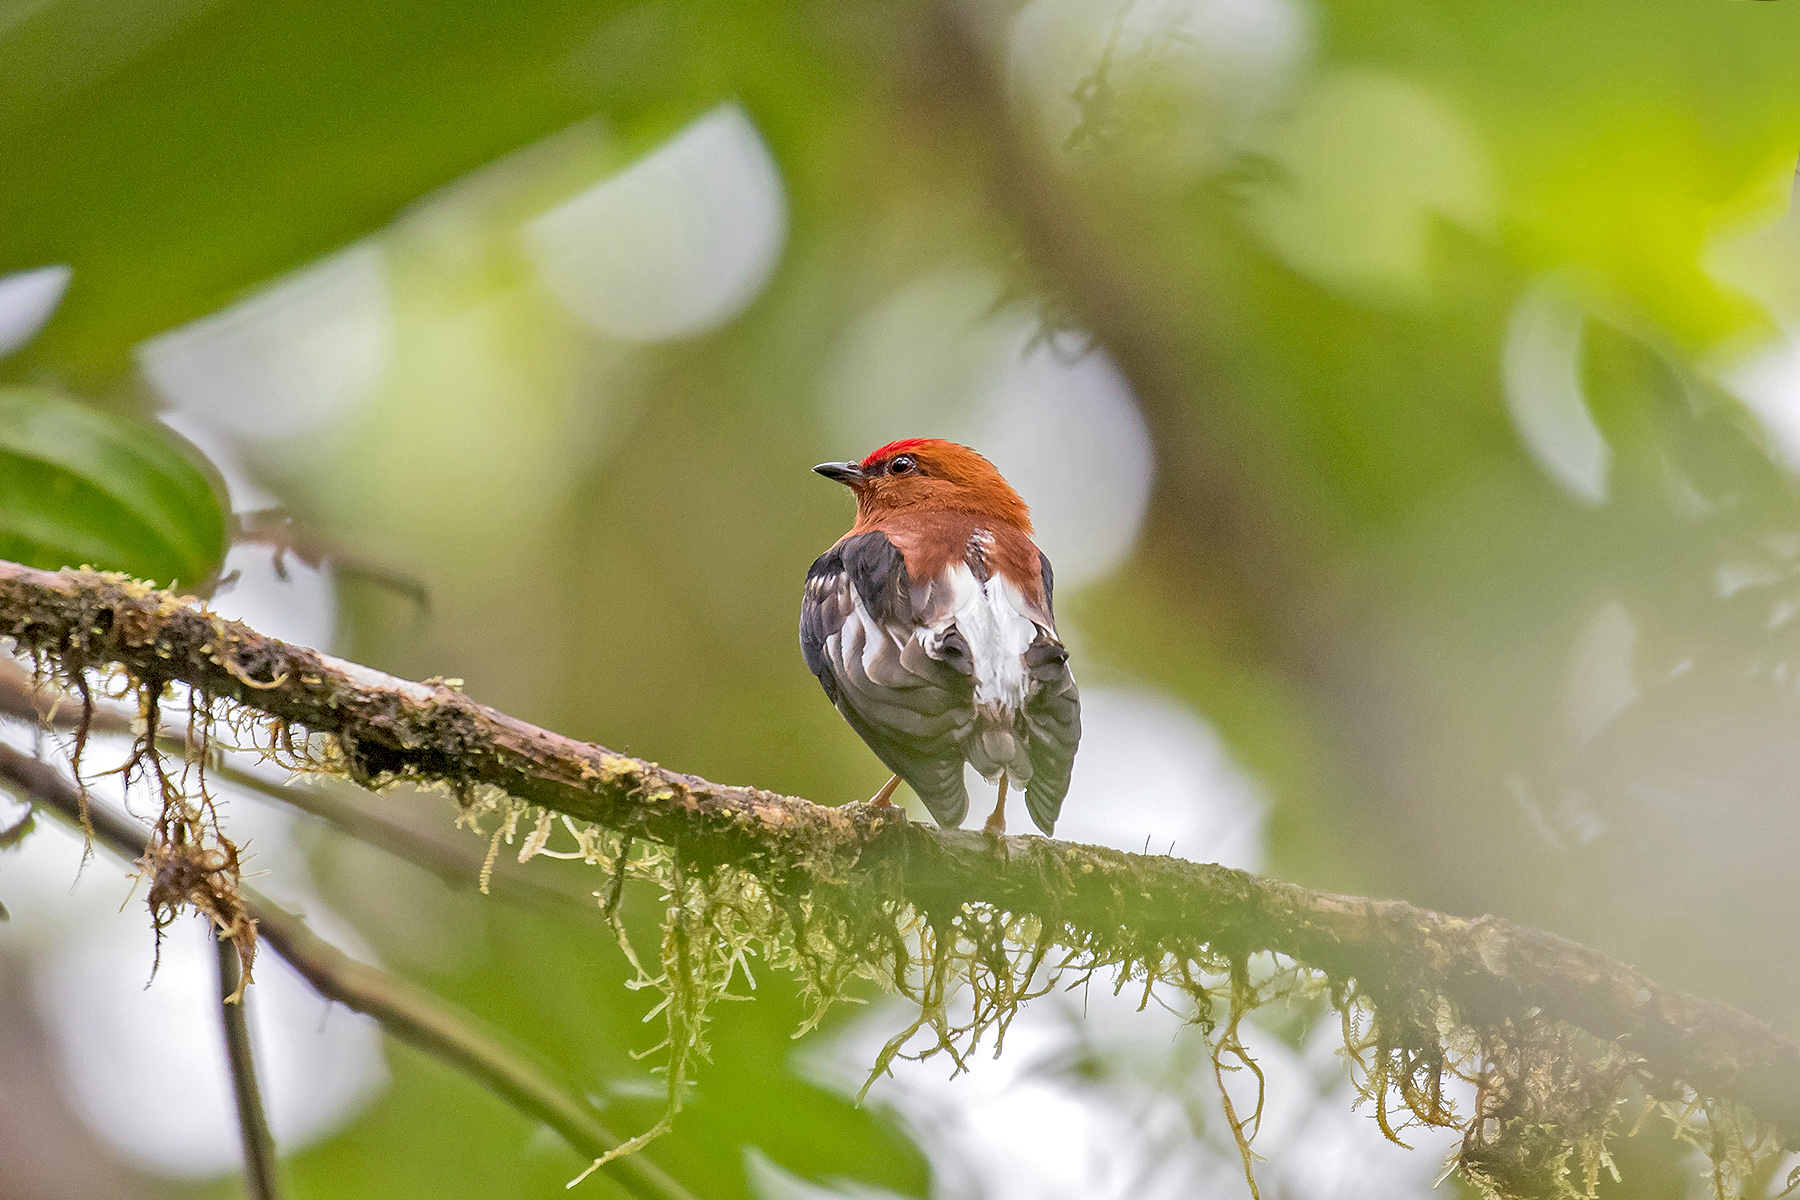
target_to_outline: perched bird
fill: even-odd
[[[1051,564],[1035,545],[1027,506],[991,463],[968,447],[938,439],[910,439],[888,444],[859,462],[829,462],[812,469],[851,488],[858,510],[851,530],[813,563],[806,579],[799,630],[804,659],[844,718],[894,774],[873,800],[884,805],[903,778],[942,826],[957,827],[966,815],[965,760],[998,789],[997,804],[985,828],[1002,833],[1008,785],[1024,790],[1029,812],[1039,828],[1051,834],[1067,789],[1080,735],[1079,696],[1053,621]]]

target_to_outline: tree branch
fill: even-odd
[[[1464,920],[1397,902],[1322,893],[1223,867],[1030,837],[1007,837],[999,847],[979,833],[909,824],[903,815],[858,805],[835,809],[757,789],[719,785],[535,727],[484,706],[446,685],[414,683],[281,642],[207,613],[198,604],[113,576],[81,571],[47,572],[0,562],[0,627],[24,652],[52,656],[66,667],[121,665],[139,680],[175,681],[336,739],[356,780],[373,787],[401,778],[442,782],[464,790],[487,784],[536,805],[678,848],[685,863],[733,863],[790,892],[856,878],[930,914],[983,904],[1017,915],[1033,915],[1072,944],[1114,942],[1126,930],[1137,944],[1184,952],[1199,940],[1236,956],[1268,950],[1357,986],[1379,1004],[1441,994],[1473,1025],[1555,1020],[1628,1047],[1660,1088],[1691,1088],[1745,1105],[1800,1144],[1800,1050],[1767,1024],[1737,1010],[1661,986],[1623,963],[1566,939],[1491,916]],[[300,936],[278,921],[263,930],[278,947]]]
[[[377,1020],[388,1033],[477,1080],[508,1104],[554,1129],[580,1154],[597,1160],[624,1143],[595,1118],[590,1108],[561,1089],[501,1037],[438,998],[393,975],[357,961],[315,935],[302,920],[246,887],[241,890],[261,937],[321,994]],[[77,787],[51,765],[0,742],[0,783],[82,831],[90,824],[94,840],[116,855],[134,864],[146,850],[147,831],[128,816],[90,798],[85,803]],[[640,1153],[607,1161],[602,1169],[641,1200],[695,1200],[691,1192]],[[221,957],[236,958],[229,943],[221,943]]]

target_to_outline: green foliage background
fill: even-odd
[[[1800,142],[1800,5],[1693,0],[1325,0],[1305,5],[1316,43],[1270,121],[1198,167],[1170,77],[1095,94],[1087,143],[1049,147],[1057,182],[1203,383],[1189,395],[1142,394],[1162,463],[1153,518],[1124,570],[1058,601],[1085,634],[1083,679],[1151,682],[1206,713],[1269,791],[1274,872],[1312,886],[1396,896],[1459,913],[1493,911],[1598,945],[1663,979],[1794,1026],[1799,704],[1785,681],[1787,563],[1770,539],[1800,527],[1778,444],[1719,385],[1722,366],[1799,318],[1800,242],[1782,221]],[[390,254],[403,371],[343,439],[253,454],[252,472],[315,531],[358,555],[419,576],[435,597],[428,623],[376,588],[343,586],[339,651],[406,676],[450,675],[502,710],[694,772],[833,801],[868,795],[882,774],[817,693],[792,644],[800,576],[847,522],[844,500],[805,470],[868,448],[833,443],[818,401],[833,351],[857,315],[923,272],[977,265],[1079,313],[1081,281],[1021,231],[972,108],[934,70],[928,10],[909,4],[307,3],[0,0],[0,272],[68,262],[75,285],[43,335],[0,364],[0,386],[54,390],[121,418],[155,411],[133,348],[361,238]],[[773,150],[791,206],[788,244],[767,292],[722,331],[655,347],[588,344],[525,280],[522,252],[498,232],[642,153],[725,99],[741,103]],[[390,961],[538,1047],[585,1091],[641,1075],[641,1006],[606,930],[437,894],[393,865],[323,838],[314,849],[332,897]],[[653,1156],[704,1196],[746,1195],[741,1149],[754,1145],[792,1171],[924,1194],[928,1169],[903,1132],[790,1070],[794,1007],[768,979],[757,1004],[727,1006],[695,1101]],[[395,1049],[393,1087],[358,1123],[292,1163],[299,1196],[547,1195],[572,1173],[571,1157],[465,1081]],[[1579,378],[1610,453],[1606,503],[1582,504],[1533,463],[1508,415],[1501,360],[1523,297],[1546,286],[1585,311]],[[1630,614],[1634,698],[1591,737],[1570,735],[1571,677],[1594,622],[1614,604]],[[517,385],[537,433],[487,442],[431,348],[449,325],[480,343],[479,361]],[[1179,463],[1215,460],[1257,534],[1250,545],[1196,511]],[[1649,1196],[1680,1189],[1672,1148],[1629,1144],[1626,1191]],[[517,167],[473,192],[455,181],[556,134],[555,168]],[[429,896],[431,936],[455,954],[421,952],[397,896]],[[591,453],[570,454],[559,429],[592,408]],[[1755,587],[1722,589],[1719,568],[1751,561]],[[655,1105],[622,1100],[619,1124],[647,1123]],[[446,212],[465,236],[446,252]]]

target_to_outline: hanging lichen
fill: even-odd
[[[135,863],[144,880],[159,965],[163,934],[185,909],[207,916],[219,937],[232,941],[240,960],[240,982],[229,1000],[238,1001],[251,980],[257,945],[256,928],[240,891],[242,871],[239,849],[222,830],[218,804],[207,779],[219,706],[207,696],[157,677],[135,677],[120,669],[88,670],[90,645],[85,638],[66,648],[60,659],[34,655],[31,677],[39,687],[55,682],[79,699],[68,758],[82,796],[84,825],[89,777],[83,772],[98,700],[127,704],[136,710],[129,753],[122,764],[104,773],[119,776],[125,795],[148,795],[156,813],[143,856]],[[172,756],[165,737],[167,703],[179,691],[187,726],[180,755]],[[99,639],[110,630],[103,610],[83,620],[80,627]],[[247,718],[244,710],[228,706],[239,723]]]
[[[1252,1145],[1263,1108],[1264,1076],[1238,1034],[1249,1015],[1270,1005],[1321,999],[1339,1011],[1354,1084],[1384,1136],[1402,1146],[1408,1126],[1458,1128],[1465,1134],[1452,1162],[1481,1193],[1497,1200],[1595,1200],[1601,1173],[1617,1174],[1608,1150],[1643,1082],[1638,1060],[1622,1048],[1538,1017],[1483,1028],[1463,1023],[1450,1000],[1423,990],[1404,1004],[1378,1004],[1351,979],[1337,979],[1268,954],[1234,955],[1197,938],[1177,945],[1121,929],[1111,938],[978,904],[921,912],[875,871],[791,895],[771,888],[756,873],[730,865],[693,868],[675,851],[489,793],[467,802],[461,821],[489,839],[489,868],[503,845],[517,845],[520,863],[539,855],[584,860],[605,870],[608,883],[595,894],[610,916],[635,977],[627,985],[657,994],[648,1016],[664,1021],[665,1038],[648,1053],[661,1056],[667,1101],[662,1119],[621,1154],[668,1130],[707,1051],[706,1030],[713,1001],[746,997],[755,985],[753,962],[790,973],[810,1007],[801,1034],[861,980],[915,1003],[918,1016],[889,1040],[872,1065],[863,1092],[899,1058],[947,1057],[959,1072],[985,1043],[996,1054],[1020,1005],[1053,990],[1107,980],[1118,990],[1135,989],[1143,1006],[1175,996],[1208,1039],[1225,1119],[1242,1156],[1248,1190],[1257,1196]],[[1731,1195],[1782,1151],[1778,1138],[1740,1109],[1703,1103],[1689,1095],[1675,1102],[1639,1101],[1639,1115],[1659,1110],[1675,1122],[1675,1132],[1710,1156],[1719,1197]],[[616,917],[627,880],[654,885],[665,908],[657,954],[642,954]],[[1256,1102],[1240,1112],[1224,1080],[1240,1071],[1254,1079]],[[1461,1112],[1445,1089],[1457,1079],[1475,1099]],[[561,832],[573,848],[555,847]]]

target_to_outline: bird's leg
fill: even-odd
[[[870,804],[874,806],[890,808],[894,807],[891,796],[901,781],[901,777],[895,773],[871,799]]]
[[[1002,772],[999,779],[997,804],[995,808],[984,824],[984,829],[989,835],[999,836],[1004,834],[1006,828],[1004,811],[1008,788],[1008,780],[1006,774]]]

